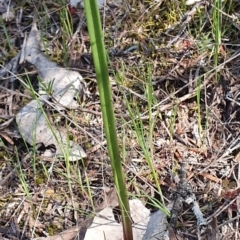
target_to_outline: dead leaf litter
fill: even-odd
[[[132,199],[136,198],[154,215],[161,198],[143,152],[148,151],[156,171],[166,205],[171,207],[171,217],[158,216],[167,227],[159,236],[174,239],[240,239],[239,220],[240,167],[239,162],[239,90],[240,86],[239,69],[240,54],[239,49],[239,1],[222,1],[221,18],[222,37],[217,56],[217,65],[214,59],[215,44],[212,17],[214,10],[214,1],[123,1],[107,1],[100,9],[104,32],[104,39],[110,62],[109,69],[120,149],[124,149],[122,155],[127,187]],[[43,1],[39,4],[33,1],[15,1],[1,0],[0,5],[0,67],[0,239],[65,239],[84,238],[95,217],[103,218],[101,211],[116,209],[116,198],[111,197],[113,186],[112,173],[105,140],[98,92],[84,10],[77,2],[73,1],[71,6],[63,1]],[[144,151],[134,128],[134,121],[140,126],[145,146]],[[153,236],[157,232],[149,228],[146,234]],[[115,214],[109,218],[118,226]]]

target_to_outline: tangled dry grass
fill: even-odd
[[[192,6],[186,6],[184,1],[127,1],[123,0],[120,4],[110,0],[101,11],[103,21],[105,42],[109,57],[113,98],[119,137],[119,145],[124,148],[123,157],[128,190],[131,195],[139,198],[148,205],[150,198],[160,199],[132,126],[130,116],[123,96],[127,97],[128,104],[138,109],[148,141],[149,116],[154,124],[152,137],[151,156],[159,175],[159,180],[166,203],[173,203],[177,196],[178,172],[185,156],[186,181],[190,185],[208,225],[199,227],[189,205],[181,202],[170,239],[240,239],[239,222],[240,163],[239,146],[239,90],[240,86],[239,69],[240,52],[239,47],[239,14],[240,4],[238,0],[223,1],[221,26],[222,32],[222,40],[218,55],[218,64],[214,65],[214,60],[213,7],[213,1],[202,1]],[[55,235],[61,232],[67,231],[65,239],[73,239],[78,233],[88,219],[88,215],[97,211],[113,187],[112,176],[103,134],[101,114],[87,28],[83,9],[70,8],[62,1],[51,1],[47,0],[40,5],[35,1],[11,1],[12,19],[1,18],[0,37],[1,46],[0,95],[0,237],[8,239],[30,239]],[[79,110],[65,112],[80,128],[55,113],[53,109],[47,109],[53,123],[68,127],[70,137],[79,143],[87,151],[88,160],[69,163],[40,156],[45,146],[30,146],[25,143],[18,132],[14,117],[21,107],[32,98],[31,93],[21,85],[18,79],[31,80],[34,87],[38,88],[35,68],[27,63],[18,64],[19,54],[26,33],[30,31],[34,16],[33,12],[37,12],[38,27],[42,31],[46,54],[60,65],[74,69],[80,72],[86,81],[90,95],[82,102]],[[146,85],[150,74],[152,80],[154,103],[150,116],[146,95]],[[1,12],[7,12],[3,6]],[[79,228],[72,230],[76,224]]]

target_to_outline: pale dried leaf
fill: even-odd
[[[158,210],[152,214],[151,213],[150,219],[148,223],[146,231],[144,235],[143,239],[154,240],[160,239],[164,239],[164,235],[165,237],[167,234],[167,215],[162,212]]]
[[[40,94],[50,94],[46,90],[47,86],[51,92],[51,96],[54,101],[58,103],[62,106],[71,109],[75,109],[79,107],[78,101],[78,97],[83,96],[85,88],[85,84],[82,77],[78,72],[65,69],[66,68],[59,67],[56,63],[51,61],[47,58],[44,55],[41,51],[41,47],[40,34],[35,23],[34,23],[31,31],[27,40],[25,48],[25,60],[33,64],[37,69],[39,75],[40,81]]]
[[[78,72],[68,70],[58,66],[55,62],[50,61],[41,51],[41,40],[39,31],[38,31],[36,23],[33,23],[31,31],[23,50],[24,54],[24,59],[33,64],[34,64],[37,69],[40,78],[39,85],[39,94],[41,94],[43,99],[48,100],[50,97],[60,108],[65,107],[65,108],[74,109],[79,107],[78,100],[78,96],[83,96],[85,87],[82,77]],[[42,108],[45,102],[44,101],[32,100],[20,110],[16,117],[16,119],[21,135],[29,144],[34,146],[39,143],[43,143],[45,147],[53,144],[56,148],[56,157],[68,157],[70,161],[75,161],[86,157],[86,154],[82,148],[76,143],[69,140],[67,131],[63,129],[58,129],[50,124],[47,120]]]
[[[65,129],[60,130],[53,126],[50,127],[48,122],[42,111],[41,107],[44,103],[36,100],[32,100],[24,107],[20,110],[16,116],[16,119],[18,126],[20,132],[23,137],[29,144],[34,146],[39,143],[43,143],[45,147],[52,145],[56,146],[56,157],[64,157],[64,154],[68,154],[69,160],[74,161],[81,159],[86,157],[86,154],[82,148],[78,144],[73,142],[69,140],[68,135]]]
[[[92,224],[87,231],[84,240],[90,240],[95,239],[102,240],[106,239],[117,240],[122,239],[123,233],[122,225],[115,220],[113,213],[112,208],[107,207],[100,212],[94,219]],[[143,236],[146,230],[146,226],[148,222],[149,218],[150,212],[147,208],[145,208],[141,201],[137,199],[129,201],[131,212],[131,216],[134,222],[133,229],[133,239],[142,239]]]

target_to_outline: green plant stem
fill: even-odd
[[[214,54],[214,67],[217,67],[218,63],[219,46],[221,45],[221,14],[222,4],[222,0],[214,0],[213,20],[214,30],[215,43]],[[215,79],[217,83],[218,81],[218,74],[216,70],[216,72]]]
[[[98,6],[96,0],[84,0],[85,12],[86,12],[87,24],[90,37],[90,41],[93,55],[94,63],[97,79],[99,93],[104,126],[107,142],[109,155],[111,162],[115,185],[118,193],[119,204],[121,208],[122,218],[123,224],[124,240],[131,240],[133,239],[129,205],[127,192],[124,179],[122,168],[121,159],[119,151],[115,120],[111,93],[110,86],[106,52],[104,47],[103,36]]]

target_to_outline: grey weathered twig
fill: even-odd
[[[172,216],[170,221],[170,225],[173,229],[176,226],[177,220],[182,210],[182,203],[184,202],[190,205],[191,204],[192,205],[192,209],[195,216],[196,217],[198,226],[202,226],[207,224],[207,222],[203,216],[203,215],[196,200],[195,194],[194,194],[190,185],[187,181],[186,178],[186,158],[184,155],[183,158],[181,169],[179,175],[179,182],[177,186],[176,198],[171,212]]]

